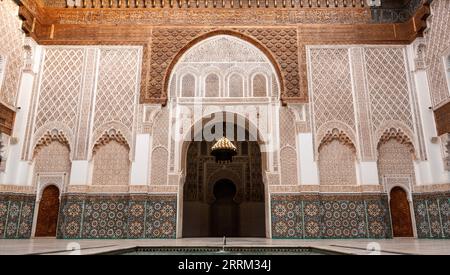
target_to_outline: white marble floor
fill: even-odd
[[[282,240],[242,238],[231,238],[227,240],[227,247],[296,247],[315,248],[329,251],[352,254],[367,255],[374,253],[366,248],[379,248],[380,254],[415,254],[450,255],[450,240],[421,240],[409,238],[399,238],[388,240],[367,240],[363,239],[357,240]],[[54,255],[61,254],[79,254],[87,255],[138,247],[213,247],[222,246],[222,239],[216,238],[210,238],[163,240],[59,240],[52,238],[37,238],[39,239],[21,240],[0,240],[0,255],[11,254],[17,255],[30,254],[50,254]]]

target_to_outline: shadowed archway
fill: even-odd
[[[230,138],[237,148],[237,154],[231,163],[217,163],[210,152],[214,142],[202,141],[190,141],[186,154],[186,176],[183,188],[182,219],[182,237],[220,237],[224,236],[241,237],[266,237],[266,199],[262,173],[263,162],[260,147],[257,141],[248,141],[248,132],[246,132],[247,140],[239,141],[235,138]]]
[[[235,237],[239,237],[239,204],[234,199],[237,191],[234,183],[227,179],[222,179],[215,183],[213,188],[214,192],[215,200],[211,205],[210,232],[210,237],[220,237],[224,236]]]

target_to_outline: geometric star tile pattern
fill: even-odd
[[[387,196],[381,195],[349,195],[345,194],[335,195],[298,195],[278,194],[272,196],[272,238],[334,239],[351,238],[390,238],[392,237]]]
[[[35,195],[28,195],[20,194],[16,195],[10,194],[0,194],[0,239],[26,239],[31,237],[32,226],[33,220],[35,199]]]
[[[420,238],[431,238],[435,239],[450,238],[450,193],[436,193],[432,194],[414,194],[413,196],[416,224],[418,236]]]
[[[57,238],[74,239],[80,238],[89,239],[110,239],[143,238],[175,238],[176,234],[176,196],[166,195],[137,195],[133,196],[127,195],[91,195],[85,196],[72,194],[63,197],[59,218]]]

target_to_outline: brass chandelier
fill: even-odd
[[[232,158],[237,154],[237,149],[235,145],[227,138],[226,137],[222,137],[214,144],[211,150],[211,155],[213,155],[214,156],[217,163],[228,163],[232,162]]]

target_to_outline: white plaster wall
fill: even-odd
[[[302,133],[298,135],[299,143],[299,150],[298,148],[299,154],[298,154],[300,161],[300,176],[302,185],[319,185],[318,165],[314,158],[314,154],[313,137],[312,133]]]
[[[149,162],[150,140],[151,138],[149,134],[138,134],[136,137],[136,146],[135,159],[132,163],[131,172],[131,180],[130,185],[146,185],[148,181],[148,172],[150,164]]]
[[[86,185],[90,183],[90,171],[90,162],[86,160],[75,160],[77,161],[72,161],[72,165],[70,179],[69,185]]]
[[[361,185],[377,185],[381,183],[379,179],[378,171],[377,162],[358,162],[356,166],[360,186]]]

